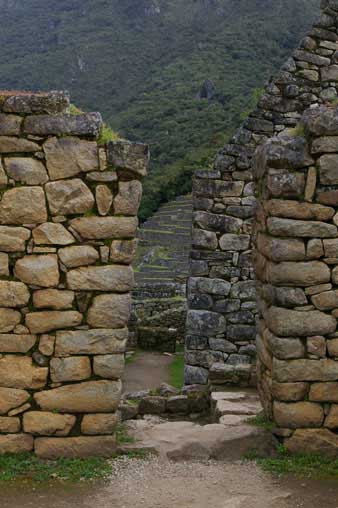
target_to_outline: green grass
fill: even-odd
[[[184,383],[184,355],[183,346],[178,346],[173,362],[169,365],[169,379],[170,379],[169,383],[177,389],[181,389]]]
[[[122,424],[119,424],[116,430],[116,434],[117,442],[118,444],[135,443],[136,440],[133,437],[129,436],[127,430],[125,426],[121,423]]]
[[[44,461],[40,459],[32,453],[24,453],[20,454],[6,454],[0,457],[0,482],[9,482],[22,479],[29,479],[34,482],[45,482],[54,480],[58,480],[71,482],[88,481],[107,478],[112,470],[111,466],[107,460],[102,458],[74,459],[61,458],[54,461]]]
[[[285,475],[292,474],[300,478],[312,478],[317,479],[334,478],[338,479],[338,458],[335,459],[326,457],[318,454],[303,454],[291,455],[283,445],[279,445],[277,449],[277,453],[276,457],[270,458],[258,458],[250,457],[253,459],[261,466],[264,471],[280,476]]]
[[[262,412],[254,417],[250,418],[248,418],[247,422],[251,425],[266,429],[266,430],[271,431],[275,427],[274,423],[267,418]]]

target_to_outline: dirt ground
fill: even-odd
[[[175,356],[167,356],[160,353],[148,352],[137,352],[136,357],[129,364],[127,362],[122,381],[124,392],[132,392],[150,389],[154,389],[159,387],[162,382],[169,383],[169,367]]]
[[[2,489],[0,504],[1,508],[44,508],[48,505],[54,508],[134,508],[138,506],[145,508],[316,508],[338,508],[338,482],[334,483],[310,480],[278,479],[264,473],[253,463],[190,462],[186,463],[160,462],[157,458],[141,460],[122,458],[114,462],[114,471],[107,484],[86,485],[75,487],[62,487],[55,485],[45,488],[17,487]]]

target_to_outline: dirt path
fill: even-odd
[[[126,365],[122,381],[123,381],[124,392],[132,392],[149,389],[154,389],[159,387],[162,382],[169,383],[169,366],[174,358],[160,353],[148,352],[138,352],[135,359]]]
[[[251,463],[192,462],[186,463],[160,462],[157,458],[143,460],[122,458],[114,462],[114,471],[107,485],[97,485],[69,488],[54,486],[47,488],[19,488],[1,489],[1,508],[44,508],[48,505],[54,508],[134,508],[138,506],[145,508],[237,508],[324,508],[338,508],[338,483],[296,480],[279,480],[264,473],[255,465]]]

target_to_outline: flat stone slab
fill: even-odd
[[[220,417],[219,422],[222,425],[229,427],[234,427],[247,424],[250,417],[247,415],[225,415]]]
[[[217,402],[223,400],[228,401],[232,401],[259,400],[259,396],[258,396],[257,392],[253,392],[242,391],[238,392],[234,391],[218,391],[216,392],[212,392],[211,395],[211,401],[213,402]]]
[[[216,404],[215,412],[217,416],[230,415],[241,415],[254,416],[262,411],[262,407],[259,401],[254,401],[233,402],[225,400],[219,400]]]
[[[177,461],[200,459],[238,460],[254,450],[261,456],[269,456],[273,450],[273,438],[271,434],[263,429],[248,425],[230,427],[220,424],[211,424],[203,426],[190,422],[176,422],[154,423],[152,421],[132,420],[126,423],[129,435],[135,438],[137,447],[153,449],[160,457]]]

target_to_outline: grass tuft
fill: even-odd
[[[88,481],[107,478],[111,472],[112,468],[108,461],[102,458],[74,459],[60,458],[53,461],[45,461],[30,453],[22,453],[20,454],[7,454],[0,456],[0,482],[10,482],[22,479],[29,479],[34,482],[38,483],[57,480],[75,483],[75,482]]]
[[[260,413],[254,417],[248,418],[247,423],[254,426],[266,429],[266,430],[271,431],[275,426],[276,425],[263,414],[265,413]]]
[[[283,445],[279,445],[277,448],[277,453],[276,457],[270,458],[263,458],[251,457],[251,460],[255,460],[261,466],[264,471],[280,476],[284,475],[293,474],[300,478],[310,478],[317,479],[334,478],[338,479],[338,458],[331,458],[316,454],[299,454],[291,455]]]
[[[180,390],[184,383],[184,348],[179,346],[178,347],[173,362],[169,366],[169,379],[170,377],[169,383],[176,388]]]

